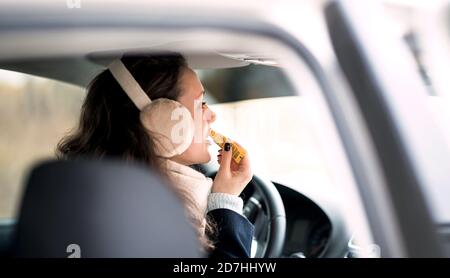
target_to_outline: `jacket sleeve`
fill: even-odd
[[[241,215],[229,209],[215,209],[208,212],[208,215],[212,220],[216,226],[216,234],[211,236],[214,243],[215,248],[210,255],[211,258],[246,258],[250,257],[251,247],[254,231],[254,227],[248,219]]]

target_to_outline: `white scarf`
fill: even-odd
[[[169,177],[172,183],[176,190],[183,192],[187,192],[189,196],[198,205],[204,217],[206,213],[208,195],[210,194],[213,181],[212,179],[207,177],[203,174],[195,170],[188,166],[166,159],[166,166],[168,171]],[[203,222],[202,227],[204,229],[206,219],[203,219],[202,222]]]

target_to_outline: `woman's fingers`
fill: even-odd
[[[243,172],[250,168],[249,160],[247,156],[245,156],[238,165],[234,160],[231,160],[230,165],[230,167],[231,171],[236,172],[236,171]],[[224,151],[223,149],[219,149],[218,151],[217,160],[220,165],[221,162],[221,158],[223,155]],[[232,144],[236,144],[238,143],[234,143]]]
[[[245,170],[250,169],[250,161],[248,155],[245,155],[241,160],[239,164],[240,168],[240,169]]]
[[[250,172],[250,164],[248,156],[246,155],[240,162],[238,165],[232,158],[229,164],[229,169],[236,174],[247,176],[247,177],[252,175]],[[225,153],[224,149],[220,149],[218,150],[217,161],[220,165],[221,164],[222,158]],[[233,144],[239,145],[240,146],[238,143],[234,142]],[[231,152],[231,148],[230,146],[230,151],[228,152]]]
[[[247,155],[241,160],[239,164],[235,162],[232,158],[232,151],[231,144],[227,144],[224,148],[218,151],[217,160],[220,165],[219,169],[213,182],[213,186],[211,192],[218,192],[232,194],[238,196],[242,191],[251,179],[251,172],[249,159]]]
[[[240,176],[243,180],[247,182],[247,183],[252,179],[253,175],[251,170],[250,161],[248,157],[248,155],[245,155],[240,162],[237,166],[238,166],[236,170],[235,169],[236,175]]]
[[[220,166],[218,171],[220,172],[224,172],[226,173],[230,171],[230,166],[232,158],[231,144],[229,143],[225,143],[224,147],[224,151],[221,154],[221,161]]]

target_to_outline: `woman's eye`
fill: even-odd
[[[206,102],[202,102],[202,106],[206,106],[208,104]]]

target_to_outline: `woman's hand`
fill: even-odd
[[[219,151],[218,160],[220,167],[217,173],[213,183],[211,193],[225,193],[232,194],[238,196],[243,190],[250,181],[253,175],[251,171],[249,158],[247,153],[238,165],[232,158],[231,143],[226,143],[223,149]],[[238,143],[233,142],[234,145]]]

